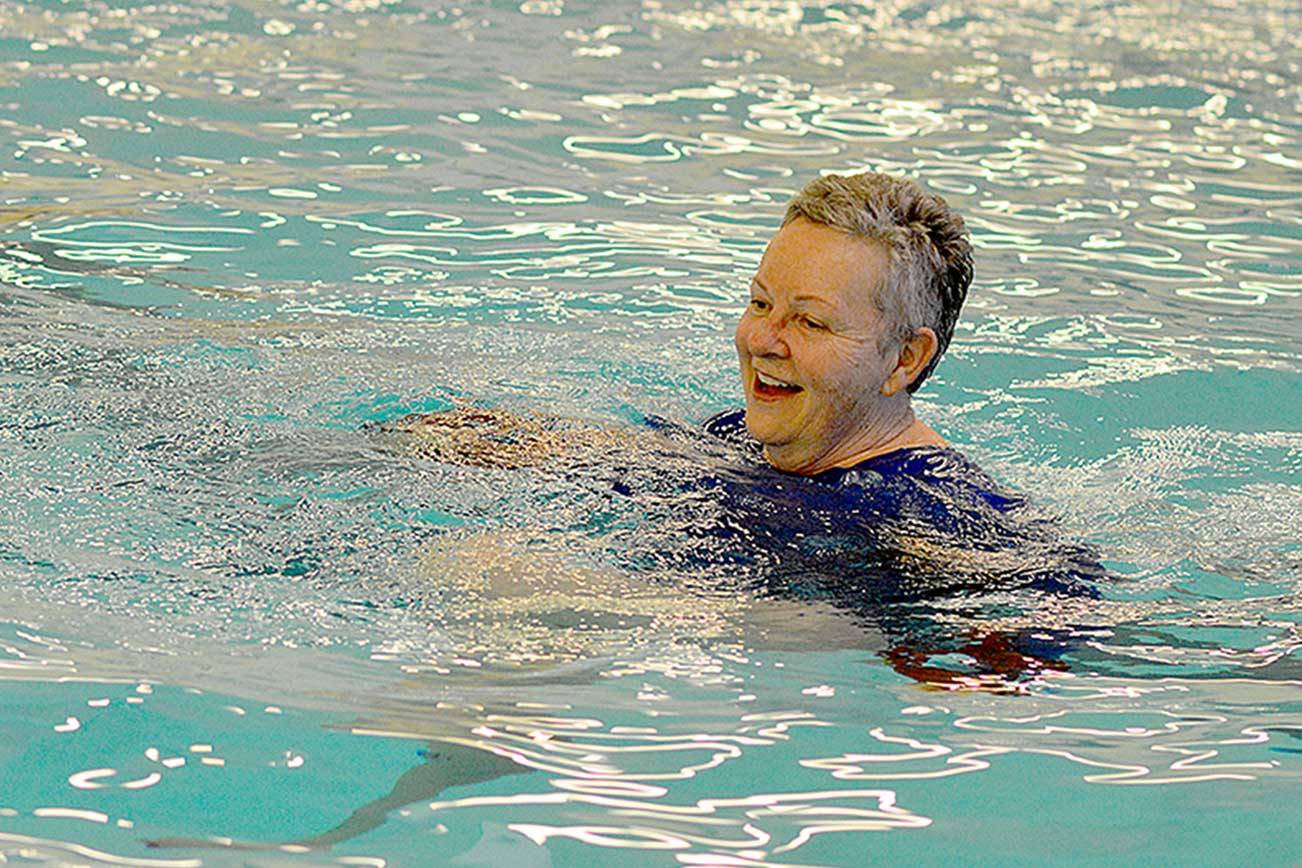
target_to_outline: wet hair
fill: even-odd
[[[877,173],[864,173],[847,176],[830,174],[811,181],[789,202],[783,225],[801,217],[877,243],[888,253],[889,266],[875,301],[889,323],[882,350],[901,345],[923,327],[930,327],[939,339],[936,354],[907,389],[912,394],[930,374],[947,348],[973,276],[972,248],[964,221],[940,197],[928,193],[914,180]]]

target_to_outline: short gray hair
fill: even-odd
[[[888,319],[887,341],[897,347],[923,327],[931,327],[938,339],[937,353],[907,390],[912,394],[930,374],[948,346],[973,276],[972,248],[964,222],[940,197],[929,194],[914,180],[877,173],[865,173],[848,176],[830,174],[811,181],[789,202],[783,225],[801,217],[880,244],[889,256],[887,274],[875,302]]]

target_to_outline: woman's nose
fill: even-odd
[[[784,357],[789,354],[789,349],[786,343],[782,321],[771,313],[767,316],[752,318],[747,334],[748,342],[748,348],[752,355]]]

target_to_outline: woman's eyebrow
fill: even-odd
[[[806,293],[803,293],[792,296],[792,301],[813,301],[828,305],[827,300],[818,295]],[[752,277],[751,281],[751,285],[760,289],[769,294],[773,294],[771,289],[757,275]]]
[[[837,310],[834,304],[821,296],[807,293],[801,293],[792,297],[791,302],[796,303],[812,303],[816,307],[821,309],[826,314],[835,314]],[[751,281],[751,288],[761,290],[765,295],[772,296],[772,291],[756,274]]]
[[[792,302],[798,302],[813,303],[813,305],[830,313],[836,311],[836,305],[825,298],[821,296],[808,294],[798,294],[792,298]]]

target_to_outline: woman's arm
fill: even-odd
[[[445,463],[479,467],[513,469],[546,465],[571,456],[580,457],[585,453],[625,448],[633,441],[651,436],[651,432],[634,429],[610,430],[579,420],[531,414],[523,415],[502,409],[461,406],[451,410],[412,415],[371,426],[373,432],[394,438],[422,456]]]

